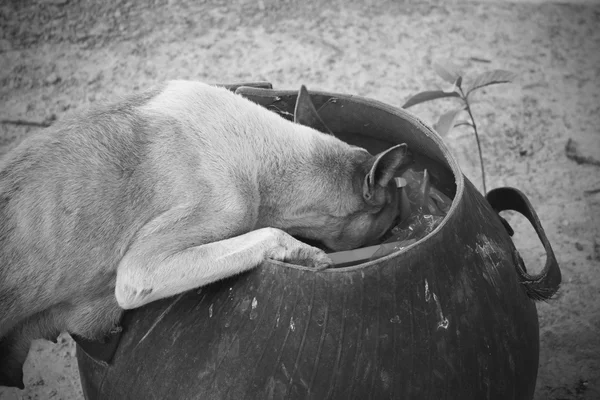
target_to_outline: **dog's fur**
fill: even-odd
[[[323,251],[298,241],[290,235],[320,241],[333,250],[356,248],[380,237],[390,226],[397,213],[392,176],[403,161],[405,146],[397,146],[375,157],[332,136],[289,121],[225,89],[194,82],[173,81],[152,90],[66,120],[25,140],[0,162],[0,385],[23,387],[22,366],[33,338],[55,339],[62,330],[88,338],[101,338],[119,319],[123,309],[130,309],[251,269],[267,258],[279,260],[308,260],[312,266],[325,267],[331,262]]]

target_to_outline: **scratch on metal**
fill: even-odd
[[[441,305],[437,296],[434,292],[433,294],[433,298],[436,304],[437,311],[438,315],[438,319],[437,329],[443,328],[444,329],[448,329],[449,323],[448,319],[444,316],[442,310]]]
[[[425,279],[425,300],[428,302],[430,302],[431,298],[431,294],[429,290],[429,287],[427,279]]]
[[[172,308],[183,296],[185,294],[179,294],[181,295],[177,296],[173,302],[156,318],[154,322],[143,337],[140,340],[136,346],[136,347],[143,342],[146,338],[153,330],[157,325]]]
[[[484,278],[493,286],[497,288],[498,286],[497,278],[499,278],[499,272],[498,268],[500,264],[493,256],[499,253],[504,257],[504,250],[484,235],[480,234],[477,237],[479,241],[476,245],[476,252],[488,262],[483,263],[487,267],[484,271]]]

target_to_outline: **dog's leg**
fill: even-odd
[[[31,316],[13,328],[7,335],[0,339],[0,386],[4,386],[24,388],[23,375],[23,365],[28,355],[31,343],[34,339],[38,339],[42,338],[55,341],[61,331],[55,328],[56,322],[56,317],[54,310],[46,310]]]
[[[115,293],[118,304],[125,309],[136,308],[153,301],[178,294],[254,268],[267,258],[278,260],[302,260],[316,268],[321,269],[331,265],[331,261],[322,250],[308,245],[297,240],[283,231],[275,228],[262,228],[237,236],[233,232],[247,229],[235,222],[242,219],[233,217],[224,225],[222,220],[218,225],[206,220],[199,221],[184,210],[173,210],[150,222],[140,233],[137,239],[130,247],[118,266]],[[226,226],[230,229],[222,235],[230,238],[222,240],[214,234],[207,234],[205,226]]]
[[[0,339],[0,386],[15,387],[20,389],[24,389],[23,374],[23,370],[22,368],[27,356],[30,344],[30,340],[19,340],[18,336],[12,332]]]

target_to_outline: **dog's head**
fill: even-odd
[[[322,139],[322,143],[314,150],[311,174],[300,179],[299,207],[292,207],[291,213],[285,217],[288,233],[302,238],[319,241],[332,250],[341,251],[378,243],[379,239],[395,225],[399,212],[398,190],[393,178],[399,167],[406,163],[410,158],[405,144],[394,146],[374,156],[364,149],[346,144],[336,139],[320,117],[311,100],[307,88],[302,86],[298,95],[294,116],[295,122],[331,135]]]
[[[399,214],[398,190],[394,178],[395,173],[407,160],[407,146],[402,143],[374,156],[362,148],[348,146],[348,152],[332,152],[324,149],[315,155],[314,172],[305,178],[299,191],[303,192],[301,205],[288,216],[286,230],[291,234],[302,238],[319,241],[332,250],[337,251],[352,249],[378,243],[380,238],[393,227]]]

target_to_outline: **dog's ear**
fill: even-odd
[[[310,127],[324,133],[332,134],[332,133],[320,117],[310,98],[307,88],[302,84],[298,94],[294,114],[294,122]]]
[[[366,202],[370,204],[379,204],[378,195],[376,197],[377,189],[385,188],[393,178],[399,167],[407,161],[407,144],[401,144],[392,147],[376,155],[374,162],[364,179],[363,186],[363,197]]]

